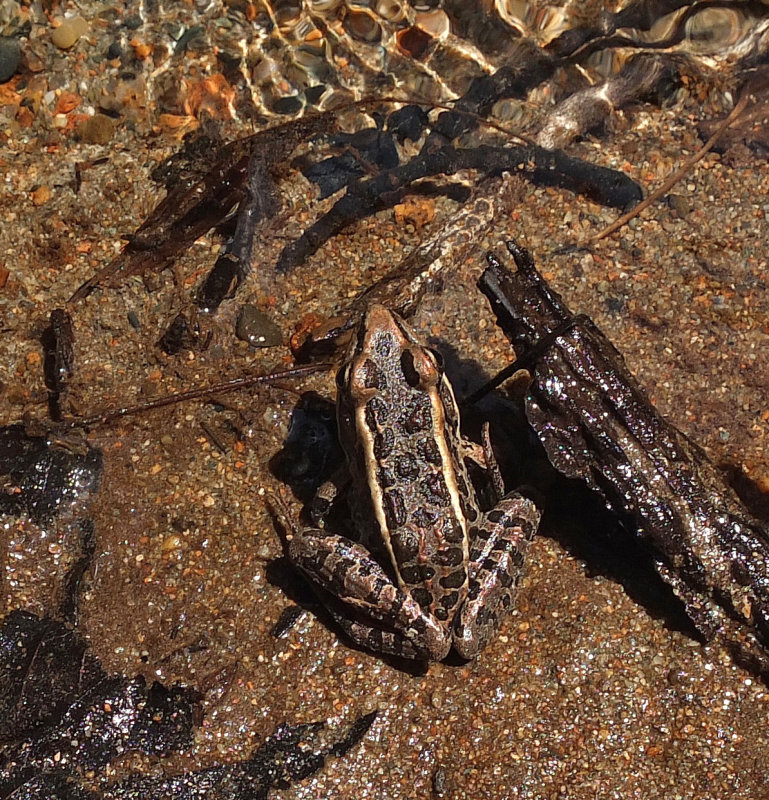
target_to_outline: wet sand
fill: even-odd
[[[97,552],[82,602],[81,627],[107,669],[194,685],[206,692],[205,718],[193,752],[163,762],[168,773],[244,757],[281,723],[327,720],[333,728],[376,708],[380,714],[360,746],[310,779],[281,793],[283,797],[670,798],[769,798],[767,778],[769,695],[765,685],[716,645],[704,646],[628,595],[621,584],[570,552],[558,531],[545,529],[532,548],[515,613],[476,662],[433,664],[421,671],[356,650],[309,611],[283,639],[268,633],[293,596],[303,596],[295,575],[281,561],[281,543],[263,499],[279,485],[268,463],[281,446],[298,392],[311,389],[333,397],[331,373],[291,385],[223,397],[223,408],[192,403],[92,430],[88,440],[105,452],[105,481],[93,508]],[[618,347],[658,408],[720,463],[738,465],[764,490],[769,486],[767,385],[769,372],[769,298],[766,293],[769,169],[765,159],[737,151],[727,158],[711,152],[673,191],[676,201],[656,203],[627,227],[585,252],[559,253],[562,246],[584,242],[618,215],[568,191],[519,184],[516,204],[490,229],[440,293],[426,297],[413,325],[456,357],[448,360],[459,395],[474,387],[479,370],[491,373],[508,362],[511,354],[475,284],[484,266],[483,252],[512,236],[531,250],[548,280],[575,311],[589,314]],[[0,293],[0,420],[45,419],[45,400],[38,341],[49,312],[118,250],[121,236],[135,229],[161,196],[147,173],[177,146],[169,131],[157,126],[157,97],[142,105],[131,96],[107,145],[79,143],[65,121],[42,111],[26,126],[3,105],[0,247],[9,276]],[[73,310],[78,369],[65,402],[68,411],[81,413],[290,363],[287,347],[258,351],[226,337],[205,353],[166,357],[154,347],[165,326],[186,302],[221,241],[212,235],[192,248],[177,268],[154,279],[151,293],[139,278],[94,294]],[[303,314],[331,314],[456,213],[457,205],[439,199],[434,221],[418,231],[387,211],[346,231],[285,279],[264,273],[235,300],[267,307],[288,337]],[[643,106],[628,113],[610,134],[575,143],[569,153],[626,171],[649,192],[700,145],[693,123],[720,103],[693,93],[674,107]],[[43,70],[27,77],[69,90],[88,75],[88,97],[121,89],[76,50],[55,52]],[[28,541],[6,566],[4,608],[46,609],[33,581],[41,542]],[[296,236],[316,209],[297,180],[284,202],[293,203]],[[79,193],[74,190],[74,164],[103,157],[110,161],[85,170]],[[221,453],[202,425],[214,429],[227,446]],[[226,132],[250,132],[248,123],[231,121]],[[284,242],[276,238],[264,250],[276,254]],[[159,768],[138,758],[130,769]],[[107,777],[125,775],[126,762]]]

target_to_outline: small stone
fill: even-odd
[[[34,189],[31,193],[31,197],[32,201],[35,206],[41,206],[48,202],[52,195],[50,187],[44,185]]]
[[[398,224],[402,226],[410,223],[417,231],[426,224],[432,221],[435,215],[435,203],[433,199],[416,196],[414,197],[407,197],[402,203],[395,205],[394,210],[395,219]]]
[[[108,48],[106,53],[106,57],[108,60],[112,60],[120,58],[124,52],[122,44],[118,41],[113,41]]]
[[[21,50],[19,42],[16,38],[5,36],[0,36],[0,84],[7,81],[17,72],[21,58]]]
[[[301,109],[303,104],[300,98],[295,95],[290,96],[286,96],[275,99],[271,104],[271,109],[275,114],[286,115],[292,115],[298,113]]]
[[[77,136],[81,142],[88,144],[95,144],[104,145],[108,144],[113,135],[115,127],[115,121],[108,116],[104,114],[97,113],[82,122],[76,129]]]
[[[382,29],[378,22],[367,12],[349,10],[344,19],[344,25],[348,33],[355,39],[369,43],[375,43],[380,41],[382,37]]]
[[[273,347],[281,344],[283,339],[281,330],[270,318],[255,306],[247,304],[240,309],[236,325],[236,336],[240,339],[247,342],[254,347]]]
[[[183,539],[177,534],[168,534],[163,541],[161,547],[164,552],[170,552],[181,549],[183,546]]]
[[[80,16],[64,19],[58,27],[54,29],[51,35],[51,41],[57,48],[65,50],[71,48],[77,41],[81,37],[87,33],[89,29],[89,24]]]
[[[46,67],[46,59],[42,51],[42,40],[37,40],[27,43],[24,49],[24,63],[26,70],[32,73],[41,73]]]
[[[684,218],[690,214],[692,209],[691,203],[687,197],[677,194],[670,194],[668,197],[668,203],[670,207],[676,214],[680,218]]]

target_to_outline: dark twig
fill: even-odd
[[[314,253],[329,239],[351,223],[397,203],[410,189],[414,182],[423,178],[440,174],[449,175],[467,169],[479,169],[489,176],[506,171],[523,174],[539,183],[559,186],[587,194],[602,203],[623,208],[641,199],[641,192],[637,184],[621,172],[597,166],[557,151],[551,151],[537,146],[521,147],[499,147],[484,145],[473,148],[458,148],[448,145],[422,154],[408,162],[371,178],[355,180],[348,185],[347,192],[331,209],[295,241],[284,248],[277,262],[277,271],[284,273]]]

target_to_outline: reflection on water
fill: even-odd
[[[294,114],[306,105],[324,109],[370,94],[387,94],[439,103],[452,101],[464,93],[474,77],[493,72],[514,57],[523,38],[560,57],[573,55],[573,66],[560,69],[546,95],[555,100],[571,89],[577,71],[583,84],[615,76],[633,55],[645,50],[701,62],[706,65],[743,58],[767,49],[767,6],[763,4],[700,4],[661,0],[617,5],[613,12],[598,2],[543,3],[520,0],[482,0],[472,4],[459,0],[299,0],[265,2],[254,22],[252,41],[247,46],[247,70],[257,107],[269,113]]]

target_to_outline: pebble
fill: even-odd
[[[255,347],[272,347],[282,344],[282,333],[279,327],[265,314],[254,305],[244,304],[239,312],[236,325],[236,336],[240,339]]]
[[[32,201],[35,206],[41,206],[48,202],[52,195],[50,187],[43,185],[33,190],[30,194]]]
[[[111,60],[116,59],[121,57],[124,51],[122,44],[118,41],[113,41],[109,46],[106,53],[106,59]]]
[[[403,202],[395,205],[393,210],[396,222],[402,226],[408,224],[412,224],[415,230],[419,230],[434,219],[435,213],[435,202],[433,198],[413,197],[406,197]]]
[[[0,36],[0,84],[7,81],[17,72],[21,57],[21,48],[17,38],[5,36]]]
[[[51,35],[51,41],[57,48],[65,50],[71,48],[77,41],[81,37],[87,33],[89,29],[89,24],[80,16],[64,19],[58,27],[54,29]]]
[[[108,144],[113,135],[115,127],[115,121],[106,115],[97,113],[93,116],[83,121],[77,128],[77,135],[80,141],[87,144],[93,144],[104,145]]]
[[[298,96],[293,95],[279,98],[272,103],[272,110],[275,114],[288,115],[292,115],[298,113],[302,107],[302,101]]]
[[[177,534],[170,534],[164,538],[161,547],[164,552],[170,552],[181,549],[184,543],[181,537]]]
[[[668,197],[668,203],[670,207],[676,214],[680,218],[684,218],[690,214],[692,209],[691,203],[687,197],[677,194],[670,194]]]

